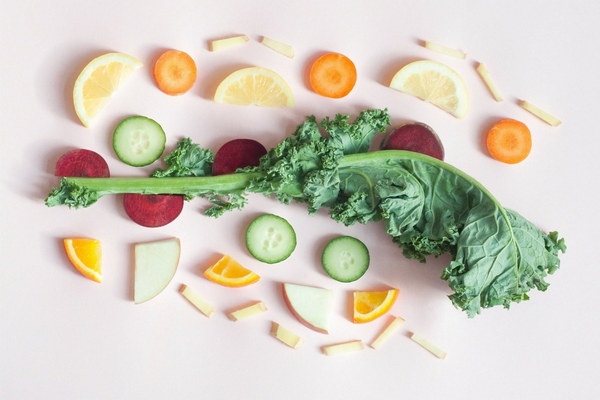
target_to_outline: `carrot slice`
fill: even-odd
[[[154,77],[160,90],[169,95],[179,95],[188,91],[195,83],[197,70],[195,63],[191,57],[186,53],[178,50],[168,50],[161,55],[156,62],[154,68]]]
[[[531,134],[527,126],[520,121],[509,119],[504,119],[495,123],[488,131],[486,141],[488,150],[491,156],[496,160],[510,164],[514,164],[523,161],[529,155],[532,144]]]
[[[340,98],[346,96],[353,88],[357,79],[357,72],[354,63],[347,57],[338,53],[328,53],[318,58],[312,65],[309,74],[310,85],[317,94],[327,97],[334,98]]]

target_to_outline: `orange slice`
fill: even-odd
[[[383,315],[390,310],[398,295],[399,291],[397,288],[385,291],[357,291],[353,292],[353,323],[362,323],[369,322]]]
[[[210,280],[221,285],[231,287],[239,287],[248,285],[257,282],[260,278],[260,276],[248,269],[244,267],[228,255],[224,255],[221,259],[204,271],[205,277]]]
[[[63,240],[66,253],[70,261],[79,272],[86,277],[97,282],[102,282],[101,263],[101,242],[95,239],[83,238],[67,238]]]

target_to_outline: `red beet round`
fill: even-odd
[[[109,167],[103,157],[94,151],[83,149],[75,149],[63,154],[58,160],[55,167],[55,176],[72,177],[109,177],[110,175]]]
[[[182,195],[155,195],[133,194],[124,194],[123,201],[125,211],[130,218],[139,225],[147,227],[158,227],[166,225],[176,219],[180,214],[183,208],[184,200]]]
[[[213,164],[212,174],[215,175],[229,174],[240,168],[259,165],[260,158],[268,152],[262,144],[252,139],[235,139],[226,143],[216,152]]]
[[[437,134],[426,124],[414,122],[415,123],[407,123],[402,125],[389,134],[384,140],[381,147],[386,150],[406,150],[421,153],[442,160],[444,159],[444,148]]]

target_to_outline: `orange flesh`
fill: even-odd
[[[155,65],[154,70],[154,77],[160,90],[170,95],[177,95],[185,93],[192,87],[195,82],[197,72],[195,62],[187,53],[175,50],[168,50],[160,56]]]
[[[486,140],[487,147],[490,154],[496,160],[510,164],[514,164],[523,161],[529,155],[532,144],[531,135],[529,130],[526,125],[518,121],[510,119],[501,120],[494,124],[488,132]]]
[[[309,76],[310,84],[312,88],[316,93],[326,97],[335,98],[340,98],[345,96],[350,93],[356,83],[357,77],[356,69],[352,61],[347,57],[341,54],[335,53],[329,53],[320,57],[312,64]]]

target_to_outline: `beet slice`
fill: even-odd
[[[213,162],[212,174],[215,175],[229,174],[240,168],[259,165],[260,158],[268,152],[263,145],[255,140],[251,139],[235,139],[225,143],[216,153]]]
[[[425,124],[416,122],[412,122],[401,125],[388,135],[384,140],[381,146],[383,150],[406,150],[421,153],[442,160],[444,159],[444,149],[442,143],[437,135],[432,128]]]
[[[176,219],[180,214],[183,208],[184,200],[182,195],[155,195],[133,194],[125,194],[123,197],[123,202],[126,214],[136,223],[145,227],[158,227],[166,225]]]
[[[55,168],[55,176],[70,177],[110,177],[110,173],[108,165],[103,157],[99,154],[93,151],[84,149],[75,149],[67,152],[58,159]]]

